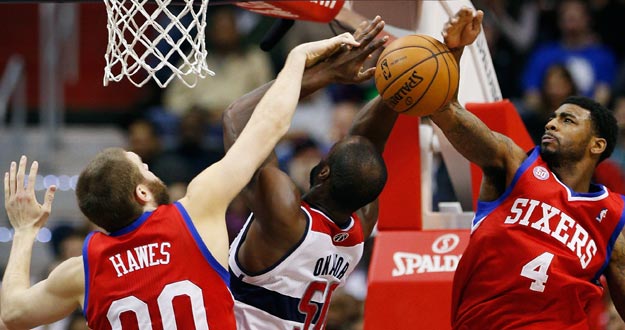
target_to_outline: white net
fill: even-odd
[[[177,76],[188,87],[194,87],[199,79],[215,75],[208,68],[206,62],[205,31],[208,0],[202,0],[200,5],[194,5],[194,0],[186,0],[172,4],[173,0],[104,0],[107,9],[109,42],[105,58],[106,62],[104,78],[104,86],[110,81],[117,82],[126,77],[136,86],[141,87],[152,79],[163,89]]]

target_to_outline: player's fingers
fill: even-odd
[[[385,36],[384,37],[375,39],[368,47],[369,49],[367,53],[368,54],[370,55],[374,52],[381,49],[384,44],[389,40],[389,35]]]
[[[26,189],[27,192],[30,193],[34,192],[34,188],[37,174],[38,170],[38,163],[37,161],[33,161],[28,175],[28,179]]]
[[[374,18],[364,31],[366,35],[367,34],[372,32],[371,31],[378,29],[378,25],[382,22],[383,22],[380,16],[379,15]]]
[[[16,190],[18,193],[24,191],[24,184],[25,172],[27,160],[26,156],[22,155],[20,159],[18,168],[17,172],[16,183]]]
[[[357,82],[363,82],[370,79],[374,75],[376,67],[372,67],[362,72],[359,72],[357,79]]]
[[[10,195],[14,195],[16,191],[16,167],[17,167],[15,162],[11,162],[9,173],[9,183]]]
[[[476,14],[472,21],[472,27],[474,30],[478,30],[481,29],[481,25],[483,20],[483,15],[484,15],[483,11],[479,10]]]
[[[363,32],[367,27],[369,24],[369,22],[367,21],[362,21],[358,26],[356,30],[355,30],[353,34],[356,39],[357,39],[362,36]]]
[[[338,46],[341,46],[342,44],[353,45],[351,46],[356,46],[360,45],[360,43],[354,39],[353,35],[350,33],[346,32],[340,35],[339,34],[338,42]]]
[[[355,35],[356,40],[360,41],[362,45],[363,44],[366,44],[372,40],[383,28],[383,20],[382,22],[380,16],[376,16],[367,27],[363,32],[363,33],[356,38],[356,36]]]
[[[448,32],[451,28],[452,26],[450,22],[446,22],[448,23],[445,23],[442,30],[444,34],[448,34]]]
[[[9,184],[9,172],[5,172],[4,177],[4,195],[5,205],[5,209],[8,208],[8,204],[10,195]]]
[[[458,15],[460,17],[464,17],[462,18],[469,16],[469,17],[473,16],[473,9],[470,8],[465,6],[466,7],[463,7],[459,10]]]
[[[53,202],[56,190],[56,186],[55,185],[51,185],[47,190],[44,198],[44,202],[42,207],[43,211],[48,215],[51,211],[52,202]]]

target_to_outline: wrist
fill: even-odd
[[[30,227],[25,227],[21,228],[14,228],[13,240],[34,240],[36,237],[38,233],[40,228]]]
[[[327,70],[323,68],[319,65],[315,65],[305,70],[302,81],[302,96],[306,96],[315,92],[320,89],[324,88],[333,82],[331,78],[327,73]]]

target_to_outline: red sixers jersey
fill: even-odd
[[[83,253],[85,272],[85,294],[84,311],[90,329],[151,329],[155,330],[168,329],[203,329],[232,330],[236,329],[233,311],[233,298],[228,288],[229,274],[210,253],[200,237],[184,208],[179,202],[158,207],[155,211],[145,213],[128,227],[108,235],[97,232],[91,233],[84,242]]]
[[[491,202],[479,202],[473,223],[470,242],[460,261],[454,278],[452,306],[452,325],[454,329],[498,329],[589,329],[588,316],[590,302],[600,298],[603,290],[598,280],[607,266],[614,243],[623,227],[624,221],[623,211],[624,205],[623,196],[609,191],[601,185],[593,185],[590,193],[576,193],[560,182],[541,157],[538,146],[530,154],[516,173],[511,184],[499,199]]]

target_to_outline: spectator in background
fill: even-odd
[[[538,3],[534,1],[478,0],[474,2],[477,8],[483,8],[485,13],[483,25],[485,35],[489,48],[502,93],[507,98],[520,96],[520,87],[517,79],[508,79],[508,77],[520,75],[529,51],[533,47],[537,34],[540,12]]]
[[[350,100],[346,100],[335,104],[332,116],[332,122],[328,134],[329,144],[333,144],[338,141],[347,136],[350,128],[355,117],[361,107],[359,103]]]
[[[591,27],[591,19],[588,4],[581,0],[563,0],[558,7],[558,25],[562,37],[556,42],[548,43],[540,47],[530,56],[523,79],[523,85],[525,102],[531,107],[536,107],[540,102],[541,81],[549,67],[554,64],[562,64],[569,70],[581,94],[590,97],[605,105],[610,100],[610,85],[613,81],[616,68],[616,61],[612,52],[601,44]]]
[[[323,158],[324,154],[314,140],[308,137],[292,140],[293,148],[293,153],[286,165],[288,174],[302,194],[308,192],[310,188],[310,170]]]
[[[149,167],[153,167],[158,158],[162,152],[162,147],[159,135],[158,134],[155,125],[149,121],[144,119],[138,119],[130,123],[127,130],[128,146],[128,150],[134,152],[142,158]]]
[[[72,225],[59,225],[53,229],[52,233],[51,246],[53,250],[54,259],[48,267],[48,273],[42,278],[46,278],[49,274],[57,265],[66,260],[73,257],[80,256],[82,253],[83,243],[90,229],[86,227],[77,228]]]
[[[185,164],[185,177],[183,181],[187,183],[204,169],[219,160],[224,155],[223,147],[220,140],[216,142],[220,144],[218,149],[214,147],[215,143],[207,140],[208,128],[208,113],[201,108],[195,107],[186,112],[181,119],[178,134],[178,140],[176,146],[171,150],[166,152],[165,157],[174,159]]]
[[[623,29],[614,27],[619,27],[625,14],[625,1],[621,0],[589,0],[589,2],[594,14],[596,24],[596,29],[603,43],[614,51],[617,57],[622,59],[625,55],[625,43],[623,43]]]
[[[522,2],[502,0],[483,0],[476,3],[483,3],[483,8],[485,8],[485,17],[489,18],[501,33],[511,44],[518,52],[522,53],[530,49],[533,45],[535,39],[538,26],[539,11],[538,4],[532,0]]]
[[[190,88],[177,80],[173,80],[164,92],[163,101],[164,105],[172,111],[181,115],[192,108],[196,107],[206,110],[209,115],[209,123],[220,123],[222,112],[232,101],[251,90],[270,80],[273,76],[272,64],[268,55],[256,47],[248,47],[244,45],[243,36],[238,32],[236,17],[237,9],[232,7],[220,6],[210,9],[206,32],[208,55],[206,60],[209,68],[215,72],[216,76],[198,80],[196,88]]]
[[[521,113],[521,117],[535,145],[539,145],[544,131],[545,125],[552,114],[568,96],[578,94],[577,88],[572,76],[565,66],[558,64],[553,64],[547,69],[543,78],[539,94],[540,98],[538,104],[532,104],[524,105]]]
[[[612,156],[610,159],[614,161],[619,165],[621,169],[625,171],[625,66],[623,66],[620,73],[614,88],[614,97],[612,103],[612,107],[617,121],[619,132],[617,143]]]
[[[361,320],[363,316],[363,302],[354,297],[341,288],[336,290],[331,299],[330,305],[327,316],[327,323],[325,328],[328,330],[352,330],[353,324]]]

